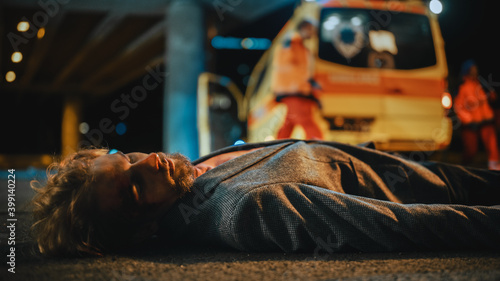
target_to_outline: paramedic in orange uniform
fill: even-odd
[[[283,45],[277,51],[273,61],[273,66],[272,89],[276,97],[276,101],[287,105],[287,114],[283,125],[278,132],[277,139],[289,138],[295,125],[301,125],[305,131],[307,139],[322,139],[323,137],[320,129],[313,118],[313,112],[319,108],[319,101],[312,93],[312,84],[315,84],[312,79],[313,61],[311,53],[304,44],[303,41],[312,37],[316,30],[315,24],[312,21],[304,20],[297,25],[297,31],[291,39],[285,41]]]
[[[496,92],[491,92],[487,95],[483,89],[478,79],[478,69],[474,61],[469,60],[463,63],[461,74],[462,74],[463,83],[460,86],[458,94],[455,101],[455,111],[462,124],[462,136],[464,148],[464,164],[470,164],[478,149],[478,136],[480,136],[488,153],[488,168],[494,170],[499,170],[500,168],[496,133],[494,125],[494,113],[488,102],[488,99],[496,99]]]

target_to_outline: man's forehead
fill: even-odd
[[[94,181],[96,188],[103,189],[101,188],[107,189],[111,191],[123,183],[124,180],[122,175],[124,171],[118,155],[103,155],[94,159],[92,170]]]
[[[117,162],[118,162],[115,155],[111,155],[105,154],[107,155],[102,155],[98,157],[93,160],[92,171],[96,177],[103,176],[107,177],[107,178],[115,176],[115,171],[117,167]]]
[[[93,160],[94,161],[92,169],[92,172],[94,176],[94,191],[97,196],[97,200],[101,210],[105,210],[120,202],[114,200],[120,199],[117,197],[118,187],[122,184],[123,178],[119,176],[120,174],[121,167],[119,164],[119,159],[114,155],[102,155]]]

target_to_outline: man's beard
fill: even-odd
[[[183,196],[190,191],[192,186],[194,182],[194,168],[193,166],[187,157],[179,153],[175,153],[173,154],[167,154],[167,157],[171,159],[174,163],[175,169],[173,177],[175,184],[174,189],[179,193],[179,198]]]

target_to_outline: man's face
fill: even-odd
[[[313,24],[307,24],[301,28],[299,32],[301,37],[305,40],[308,39],[312,38],[312,37],[316,30]]]
[[[112,218],[118,216],[134,219],[154,220],[165,213],[174,203],[178,199],[189,190],[194,180],[193,168],[187,158],[179,154],[169,155],[162,153],[153,153],[149,154],[139,153],[132,153],[124,154],[119,152],[114,154],[100,156],[95,159],[92,172],[94,176],[92,190],[99,212],[104,216]]]

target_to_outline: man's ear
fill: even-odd
[[[134,238],[138,240],[138,241],[142,241],[147,239],[149,238],[157,232],[159,227],[158,228],[158,223],[155,221],[151,222],[148,222],[140,226],[137,230],[134,236]]]

